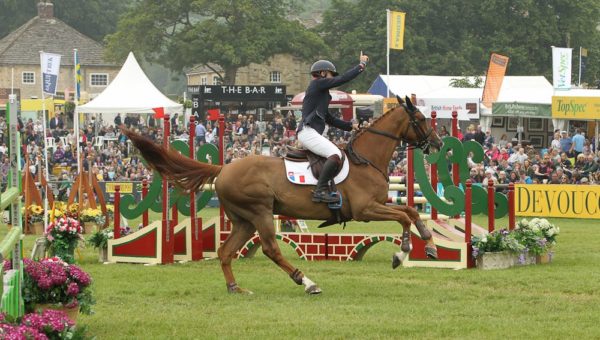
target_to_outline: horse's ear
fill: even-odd
[[[416,109],[414,105],[408,96],[405,97],[407,106],[410,109],[408,110],[414,111]]]
[[[396,97],[398,101],[398,102],[400,105],[404,104],[404,102],[402,98],[400,96],[396,95]]]

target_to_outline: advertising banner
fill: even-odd
[[[551,105],[547,104],[518,103],[511,103],[497,102],[493,103],[492,110],[492,115],[495,116],[523,117],[540,118],[549,118],[552,116],[551,109]]]
[[[600,186],[596,185],[562,185],[544,184],[540,185],[522,184],[517,184],[515,187],[515,216],[576,218],[585,219],[600,219]]]
[[[482,101],[484,105],[488,108],[492,108],[492,103],[495,102],[498,97],[506,71],[509,61],[509,57],[494,53],[492,53],[490,60],[483,92]]]
[[[600,120],[600,97],[587,97],[553,96],[552,99],[552,118],[557,119],[593,120]]]
[[[56,94],[60,64],[61,56],[57,54],[47,53],[41,52],[41,68],[43,80],[42,85],[42,89],[44,93],[52,95]]]
[[[389,38],[390,36],[389,47],[391,49],[397,49],[402,50],[403,48],[404,37],[405,19],[405,13],[401,12],[394,11],[390,11],[390,16],[389,20],[390,24],[389,31]]]
[[[572,55],[572,48],[564,48],[552,47],[553,67],[553,87],[556,89],[567,90],[571,88]]]

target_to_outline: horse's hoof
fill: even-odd
[[[233,286],[228,287],[228,293],[233,294],[248,295],[252,295],[253,293],[253,292],[244,288],[242,288],[236,285],[231,285]]]
[[[437,259],[438,258],[437,249],[438,248],[426,247],[425,248],[425,252],[428,258],[435,259]]]
[[[312,295],[321,294],[322,292],[320,288],[315,284],[306,288],[305,291],[308,294]]]
[[[400,266],[406,257],[408,253],[404,252],[398,252],[400,253],[396,253],[393,255],[392,264],[392,268],[395,269]]]

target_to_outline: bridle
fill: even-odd
[[[409,122],[406,127],[406,128],[401,137],[392,134],[387,132],[369,127],[364,130],[368,132],[386,137],[398,142],[403,142],[410,146],[411,146],[425,150],[429,148],[430,144],[429,138],[433,132],[433,128],[429,127],[425,132],[421,126],[420,122],[416,116],[416,112],[421,112],[416,108],[411,109],[404,103],[400,105],[402,106],[409,117]],[[359,164],[367,164],[373,167],[384,176],[385,180],[389,182],[389,178],[388,175],[369,160],[356,152],[353,147],[353,143],[355,139],[356,133],[350,140],[347,146],[348,153],[351,159],[352,159]],[[405,137],[411,127],[411,125],[418,139],[417,142],[408,141]]]

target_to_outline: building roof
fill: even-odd
[[[220,65],[212,63],[207,64],[213,68],[209,68],[206,64],[199,64],[186,71],[186,75],[203,74],[210,73],[214,73],[213,69],[215,70],[220,73],[224,72],[223,71],[222,67]]]
[[[73,49],[78,49],[78,53],[81,64],[87,66],[118,66],[117,64],[105,61],[103,57],[103,45],[79,32],[62,21],[54,17],[52,3],[38,3],[38,15],[0,40],[0,64],[21,65],[40,65],[40,51],[58,54],[62,55],[61,65],[73,65]]]

